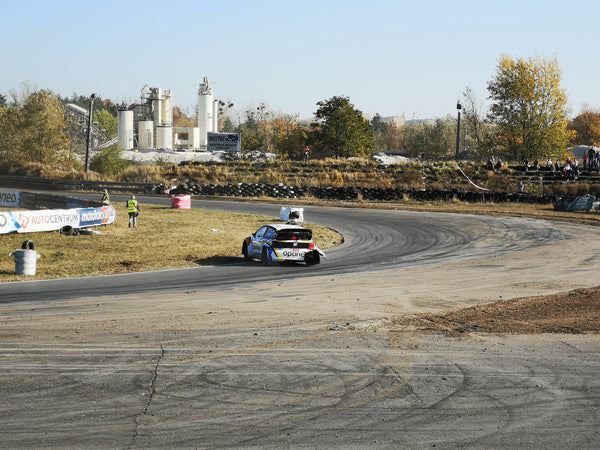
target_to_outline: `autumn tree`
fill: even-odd
[[[568,129],[574,132],[571,139],[571,145],[581,145],[600,146],[600,112],[586,109],[569,123]]]
[[[8,153],[10,158],[24,161],[54,164],[65,161],[69,148],[69,140],[66,131],[67,126],[64,116],[64,108],[55,95],[50,90],[43,90],[32,93],[28,96],[20,108],[16,103],[10,112],[12,117],[9,117],[10,129],[2,132],[14,133],[17,141]]]
[[[483,103],[468,86],[463,93],[463,99],[461,103],[463,114],[464,131],[463,136],[465,143],[464,145],[467,150],[470,150],[475,157],[481,160],[486,160],[491,156],[495,156],[495,133],[494,135],[495,126],[488,121]]]
[[[260,151],[263,152],[273,152],[271,123],[270,119],[274,116],[272,112],[265,103],[261,103],[258,107],[248,107],[245,112],[245,122],[238,127],[238,130],[241,134],[241,147],[244,152]]]
[[[18,138],[16,126],[18,121],[16,116],[19,112],[15,105],[7,105],[5,106],[0,106],[0,159],[5,160],[10,160],[12,155],[14,155],[14,150],[18,142]]]
[[[288,159],[302,160],[303,156],[303,150],[308,141],[308,130],[306,125],[299,122],[298,115],[283,114],[277,117],[272,121],[273,135],[273,143],[276,154],[281,158]]]
[[[498,64],[495,78],[488,83],[489,98],[492,102],[489,114],[490,119],[498,126],[499,145],[505,152],[507,158],[515,160],[542,158],[548,155],[562,155],[566,151],[567,139],[567,111],[565,90],[560,86],[561,72],[555,57],[549,60],[538,56],[527,59],[521,58],[515,59],[503,54]]]
[[[373,147],[373,131],[368,122],[363,116],[362,112],[354,107],[348,97],[336,96],[328,100],[317,103],[318,109],[315,114],[315,121],[311,126],[311,134],[317,155],[337,158],[344,157],[369,157]]]
[[[183,127],[192,128],[197,126],[197,121],[193,118],[187,116],[179,107],[175,106],[172,108],[173,118],[173,127]]]

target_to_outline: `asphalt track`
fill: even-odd
[[[387,284],[391,273],[407,273],[481,261],[497,274],[513,256],[576,240],[567,229],[548,222],[527,219],[333,208],[305,207],[305,220],[334,228],[344,233],[345,243],[327,252],[327,261],[316,267],[263,266],[245,263],[182,270],[175,283],[170,272],[0,285],[0,447],[5,448],[424,448],[598,448],[600,444],[600,361],[597,336],[549,335],[525,336],[475,335],[456,339],[401,331],[369,320],[340,323],[304,319],[298,304],[317,305],[325,300],[325,294],[284,290],[298,287],[298,279],[347,280],[348,274],[368,273]],[[279,205],[194,201],[194,207],[278,216]],[[350,293],[332,306],[332,310],[346,308]],[[262,305],[265,315],[252,316],[253,305]],[[235,322],[226,318],[240,309]],[[360,299],[368,301],[367,286]]]
[[[169,271],[163,271],[95,277],[0,284],[0,302],[47,300],[120,295],[148,292],[169,292],[211,287],[236,285],[245,283],[332,274],[337,274],[397,267],[403,268],[468,259],[484,258],[548,244],[564,239],[564,234],[548,223],[516,218],[497,218],[473,215],[421,213],[367,209],[314,207],[304,207],[305,220],[335,229],[343,234],[345,243],[327,251],[327,260],[319,266],[303,267],[279,266],[266,270],[257,264],[240,263],[210,267],[206,266],[179,270],[176,277]],[[271,216],[278,222],[280,205],[272,204],[193,200],[193,207]],[[143,198],[139,202],[167,203],[169,199]],[[115,195],[112,201],[120,201]]]

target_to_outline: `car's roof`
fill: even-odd
[[[279,230],[288,229],[306,230],[308,229],[304,227],[299,225],[285,224],[280,223],[276,223],[274,224],[270,224],[266,225],[274,228],[279,231]]]

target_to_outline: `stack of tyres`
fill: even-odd
[[[36,272],[37,259],[41,256],[35,251],[33,241],[28,240],[23,243],[22,248],[11,253],[9,256],[15,258],[15,275],[35,276]]]

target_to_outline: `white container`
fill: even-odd
[[[280,212],[280,220],[285,222],[296,223],[303,223],[304,221],[303,212],[303,208],[297,208],[289,206],[282,206]]]
[[[35,250],[23,249],[19,249],[11,253],[10,256],[14,256],[15,260],[15,274],[18,275],[34,276],[36,274],[36,270],[37,260],[40,256]]]

